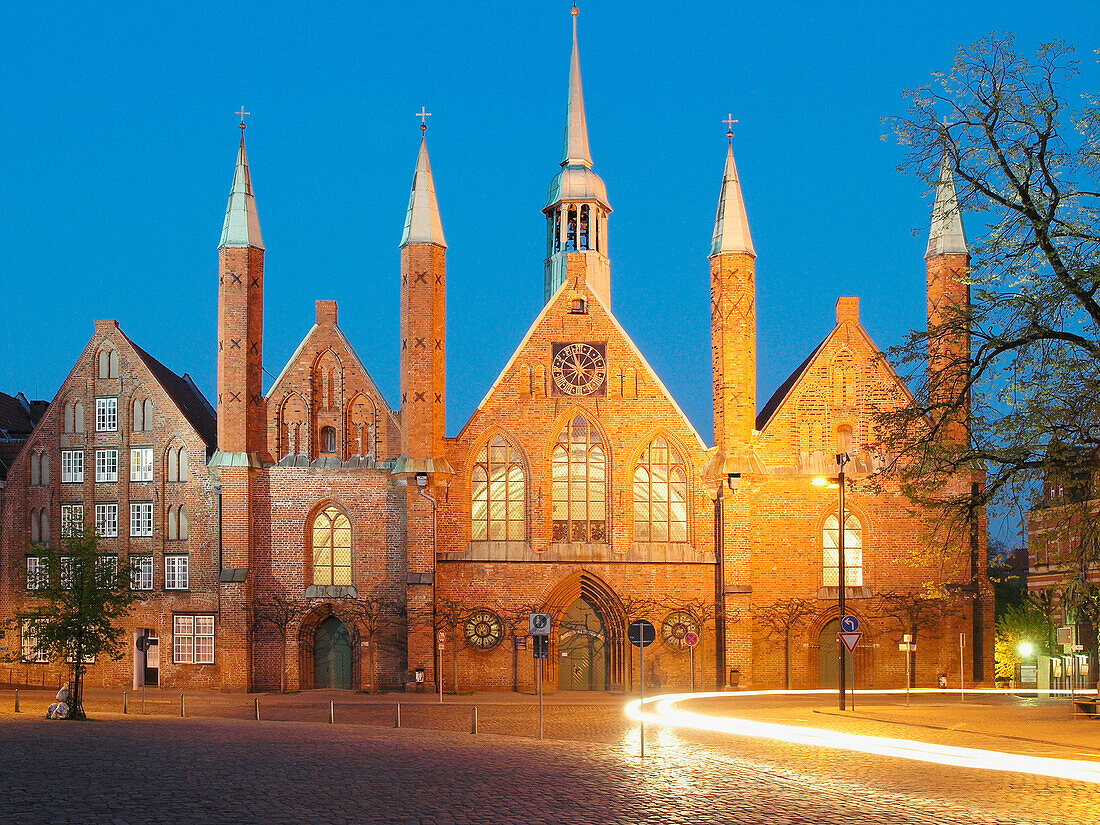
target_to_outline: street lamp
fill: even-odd
[[[716,687],[720,690],[726,687],[725,605],[724,548],[724,515],[722,502],[725,487],[728,486],[731,493],[739,489],[741,481],[740,473],[727,473],[724,483],[719,481],[716,495],[714,520],[716,561],[715,580],[715,649],[718,673],[716,679]]]
[[[845,600],[846,580],[845,551],[845,529],[846,525],[845,498],[845,467],[851,458],[845,453],[836,454],[836,460],[839,470],[838,477],[834,480],[823,477],[816,477],[810,482],[815,486],[838,489],[838,586],[838,605],[841,625],[846,614]],[[839,709],[843,712],[846,708],[846,669],[845,648],[844,644],[838,644],[839,664]]]

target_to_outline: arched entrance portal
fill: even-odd
[[[351,638],[346,625],[334,616],[331,616],[318,625],[314,640],[314,687],[319,688],[333,688],[350,689],[352,684]]]
[[[609,660],[606,629],[598,608],[583,597],[574,602],[563,615],[559,627],[559,688],[566,690],[607,690],[609,686],[607,677]]]

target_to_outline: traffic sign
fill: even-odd
[[[863,636],[862,632],[844,632],[837,634],[840,640],[848,651],[849,653],[853,653],[856,646]]]
[[[440,645],[445,644],[446,640],[446,634],[445,630],[439,629],[436,635],[437,641]]]
[[[693,647],[697,645],[699,641],[699,637],[697,633],[693,631],[690,631],[685,634],[684,641],[685,645],[689,647]]]
[[[840,625],[842,633],[858,633],[860,624],[858,617],[851,615],[846,615],[842,617]]]
[[[529,634],[533,636],[549,636],[551,631],[552,621],[551,613],[531,613],[529,616]]]
[[[918,649],[915,643],[903,642],[898,645],[899,651],[904,652],[914,652]]]
[[[655,639],[656,634],[654,625],[646,619],[640,619],[632,622],[628,629],[628,638],[631,644],[637,647],[642,648],[649,646]]]
[[[533,659],[549,659],[549,638],[546,636],[533,636]]]

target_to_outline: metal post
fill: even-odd
[[[477,734],[477,709],[475,705],[471,709],[471,734]]]
[[[690,690],[693,694],[695,691],[695,682],[694,659],[694,645],[689,648],[689,658],[690,660],[689,665],[691,673],[690,674]]]
[[[145,708],[146,690],[144,684],[142,687],[141,712],[142,715],[145,715],[146,711]]]
[[[839,468],[839,513],[838,536],[838,602],[841,624],[846,614],[845,598],[846,582],[845,547],[845,465],[848,457],[840,453],[837,457]],[[838,644],[839,654],[839,709],[844,712],[846,703],[845,699],[846,691],[846,650],[844,644]]]
[[[542,740],[544,735],[543,696],[543,659],[538,659],[538,685],[539,707],[539,739]]]
[[[180,714],[181,718],[185,716],[185,695],[181,693],[180,700]]]
[[[909,649],[909,644],[907,644],[905,653],[906,669],[906,707],[910,707],[910,694],[911,678],[910,674],[911,660],[911,653]]]
[[[330,699],[330,724],[334,724],[334,701]]]
[[[724,522],[723,499],[725,481],[720,479],[716,495],[714,521],[716,565],[715,572],[715,647],[717,664],[716,689],[721,690],[726,687],[725,637],[724,562]]]
[[[394,728],[401,728],[401,716],[400,703],[398,702],[395,706]]]
[[[127,691],[123,691],[123,714],[128,714],[128,695]]]
[[[645,733],[644,726],[644,645],[639,648],[640,652],[640,702],[639,709],[641,712],[639,717],[640,725],[640,758],[644,758]]]
[[[439,693],[439,703],[443,704],[443,683],[442,668],[443,646],[437,643],[437,664],[436,671]]]
[[[960,674],[960,702],[965,701],[964,659],[965,633],[960,632],[959,637]]]
[[[255,721],[260,721],[260,708],[259,699],[257,696],[254,700],[254,713]]]
[[[15,690],[15,698],[14,713],[20,713],[20,693],[18,687]]]

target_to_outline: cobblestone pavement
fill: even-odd
[[[47,722],[36,715],[0,712],[0,821],[7,823],[107,823],[125,825],[152,823],[504,823],[765,823],[769,825],[891,823],[1100,823],[1100,791],[1093,785],[1014,774],[965,770],[708,733],[659,729],[649,732],[645,762],[639,759],[636,726],[621,722],[620,703],[553,707],[561,726],[584,729],[592,722],[606,742],[536,741],[519,737],[348,724],[112,715],[89,723]],[[528,714],[530,707],[513,705],[513,715]]]

